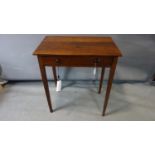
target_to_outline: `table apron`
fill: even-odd
[[[107,67],[111,67],[112,64],[115,57],[113,56],[38,56],[38,58],[42,65],[47,66],[56,66],[73,67],[95,67],[93,66],[100,67],[104,66]]]

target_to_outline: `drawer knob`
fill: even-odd
[[[100,58],[95,58],[94,63],[100,63]]]
[[[58,59],[56,59],[56,64],[59,64],[60,62],[60,60]]]

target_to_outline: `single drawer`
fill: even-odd
[[[106,56],[108,57],[104,56],[106,57],[100,56],[41,56],[39,57],[42,63],[43,64],[47,66],[58,66],[79,67],[95,67],[93,66],[100,67],[104,66],[108,67],[111,66],[113,61],[113,57],[110,57]]]

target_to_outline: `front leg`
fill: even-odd
[[[44,64],[42,64],[41,57],[38,57],[38,58],[40,69],[42,79],[45,91],[45,92],[47,99],[50,112],[53,112],[51,100],[50,95],[48,83],[46,72],[46,70]]]
[[[108,82],[106,94],[104,104],[102,115],[104,116],[105,114],[108,103],[109,98],[111,90],[113,80],[116,68],[118,58],[116,58],[118,57],[114,58],[113,63],[110,69],[110,72]]]

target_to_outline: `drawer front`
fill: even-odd
[[[111,66],[113,61],[113,57],[108,57],[92,56],[43,56],[39,57],[42,63],[47,66],[60,66],[77,67],[95,67],[93,66],[100,67],[104,66],[108,67]]]

